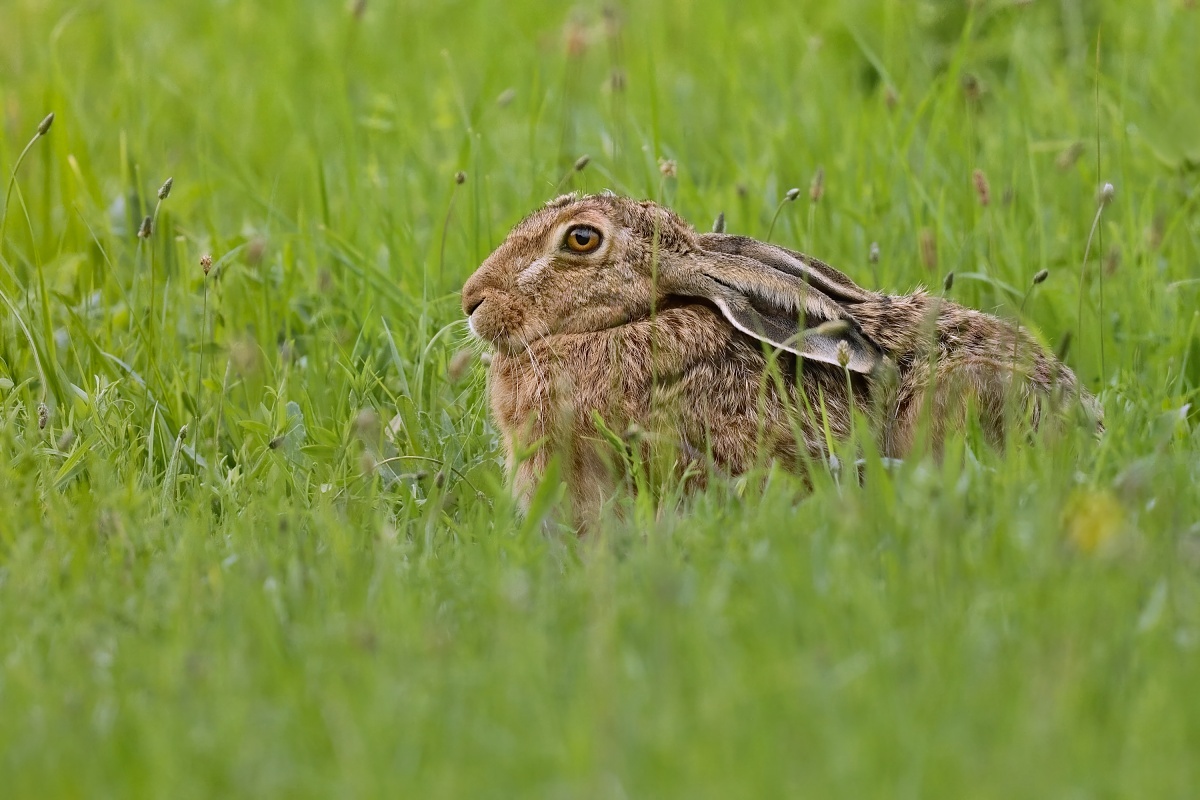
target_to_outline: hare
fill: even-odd
[[[489,372],[491,411],[506,445],[508,475],[518,499],[525,504],[556,453],[574,512],[584,518],[597,513],[615,486],[610,431],[640,430],[675,444],[684,461],[707,459],[710,466],[735,475],[772,459],[794,471],[827,457],[829,442],[850,436],[856,409],[871,420],[881,454],[900,459],[914,448],[922,417],[929,420],[933,448],[938,451],[944,434],[965,424],[968,409],[974,408],[988,437],[1001,444],[1013,408],[1022,409],[1036,428],[1055,398],[1075,399],[1099,421],[1098,402],[1079,385],[1073,373],[1017,325],[922,292],[892,296],[861,288],[845,275],[812,257],[746,237],[696,231],[665,206],[606,194],[560,196],[524,219],[466,282],[461,299],[471,332],[494,349]]]

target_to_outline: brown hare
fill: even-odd
[[[666,207],[607,194],[558,197],[520,222],[463,286],[462,303],[472,332],[495,349],[489,370],[491,410],[505,442],[509,477],[518,498],[526,504],[552,456],[561,454],[562,477],[574,510],[582,520],[597,512],[614,487],[613,453],[596,418],[610,431],[645,430],[643,441],[673,441],[678,453],[734,475],[772,459],[796,471],[827,456],[828,442],[849,436],[856,409],[871,420],[881,454],[899,459],[912,449],[924,415],[936,451],[946,431],[963,426],[972,407],[990,438],[1001,443],[1015,407],[1036,427],[1056,397],[1080,401],[1098,423],[1099,407],[1070,371],[1019,326],[924,293],[887,295],[861,288],[842,273],[809,256],[742,236],[698,233]]]

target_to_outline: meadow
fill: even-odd
[[[1200,9],[1190,0],[674,2],[554,5],[520,1],[195,2],[3,0],[0,28],[0,576],[0,796],[17,797],[1194,797],[1200,774],[1200,127]],[[723,212],[727,228],[812,253],[869,286],[899,293],[921,285],[1023,324],[1064,357],[1105,406],[1106,434],[1077,430],[992,450],[972,431],[948,443],[945,459],[914,458],[889,468],[869,456],[861,483],[830,469],[806,484],[780,470],[719,481],[682,503],[670,493],[624,497],[599,531],[582,539],[552,523],[559,486],[547,483],[527,516],[508,497],[480,357],[467,345],[458,289],[517,219],[562,191],[605,189],[664,201],[703,231]]]

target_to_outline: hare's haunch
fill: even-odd
[[[461,296],[472,332],[494,348],[489,380],[492,411],[505,440],[513,488],[525,502],[553,454],[563,455],[564,478],[577,513],[595,511],[614,486],[611,431],[642,430],[641,442],[669,441],[684,459],[710,459],[714,467],[735,474],[772,458],[794,469],[826,455],[828,438],[848,437],[855,408],[874,422],[882,454],[901,458],[912,448],[921,418],[928,416],[935,449],[948,430],[964,425],[968,408],[975,408],[984,429],[999,442],[1015,408],[1037,426],[1058,397],[1081,403],[1099,421],[1099,407],[1070,371],[1018,325],[926,294],[887,295],[862,288],[840,272],[809,256],[742,236],[698,233],[666,207],[608,194],[558,197],[520,222],[466,283]]]

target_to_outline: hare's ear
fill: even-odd
[[[851,371],[869,374],[877,368],[881,359],[881,350],[863,334],[857,320],[843,307],[800,277],[775,271],[750,258],[713,252],[703,252],[687,262],[661,271],[659,286],[669,294],[701,298],[713,303],[734,327],[755,338],[808,359],[845,367]]]
[[[720,234],[704,234],[697,237],[700,245],[704,250],[750,258],[774,270],[803,279],[808,284],[833,300],[844,303],[857,303],[881,299],[879,294],[859,287],[849,276],[814,258],[782,247],[761,242],[750,237]]]

